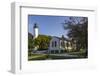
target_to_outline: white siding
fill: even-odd
[[[34,31],[34,38],[37,38],[38,36],[38,28],[35,28]]]
[[[60,44],[59,40],[60,42],[59,38],[53,37],[50,42],[49,50],[59,50],[60,45],[59,42]],[[52,48],[52,41],[54,44]],[[55,40],[56,42],[56,48],[55,45]]]

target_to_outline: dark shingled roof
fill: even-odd
[[[62,40],[62,37],[52,36],[53,37],[57,38],[61,40]],[[64,37],[63,39],[65,40],[69,40],[68,39]]]
[[[28,38],[31,38],[31,40],[34,36],[32,34],[28,32]]]

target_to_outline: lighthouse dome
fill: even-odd
[[[37,23],[35,23],[34,26],[34,28],[38,28]]]

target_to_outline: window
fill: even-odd
[[[57,42],[56,41],[52,41],[52,47],[57,47]]]
[[[57,46],[57,42],[55,40],[55,48]]]
[[[54,42],[52,40],[52,47],[54,47]]]

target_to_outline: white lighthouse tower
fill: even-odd
[[[38,35],[38,27],[36,22],[33,27],[34,39],[38,37],[39,33]]]

